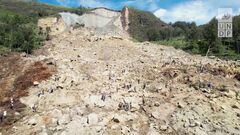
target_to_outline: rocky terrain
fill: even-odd
[[[35,63],[42,62],[41,74],[35,74],[39,70],[32,72],[25,72],[25,74],[34,73],[35,78],[29,81],[33,84],[28,90],[28,94],[18,99],[20,103],[26,106],[25,110],[13,113],[12,115],[22,116],[14,124],[1,128],[1,134],[26,135],[32,135],[36,134],[45,135],[111,134],[148,135],[169,134],[224,135],[229,134],[240,135],[240,63],[235,61],[226,61],[215,58],[208,58],[189,54],[171,47],[163,46],[147,42],[139,43],[134,41],[126,34],[120,30],[113,34],[103,34],[94,28],[80,27],[80,28],[64,30],[58,33],[52,34],[52,39],[46,42],[44,47],[36,52],[36,55],[27,56],[23,55],[19,56],[25,62],[25,67],[36,67],[28,63]],[[56,27],[60,25],[65,28],[65,24],[55,21]],[[47,18],[43,22],[50,22],[56,20]],[[29,78],[31,76],[25,76],[23,80]],[[44,73],[44,77],[37,78]],[[8,117],[8,113],[3,120]]]

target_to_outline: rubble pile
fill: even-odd
[[[47,80],[40,82],[35,82],[33,86],[29,89],[29,95],[25,97],[21,98],[21,102],[27,106],[24,117],[15,123],[12,128],[6,130],[2,130],[2,134],[14,134],[19,135],[23,134],[60,135],[83,134],[131,134],[135,135],[142,134],[154,135],[163,134],[195,134],[199,135],[224,134],[240,134],[240,100],[239,63],[232,61],[225,61],[217,59],[206,59],[200,56],[188,54],[180,50],[147,42],[141,43],[134,42],[127,38],[111,36],[98,35],[86,28],[83,28],[65,32],[59,35],[46,42],[48,54],[44,55],[28,57],[24,58],[33,61],[51,60],[48,63],[56,66],[57,72]]]

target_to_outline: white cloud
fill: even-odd
[[[210,1],[202,0],[193,0],[195,1],[190,1],[184,2],[169,8],[170,9],[159,9],[153,13],[161,19],[166,22],[170,22],[183,21],[191,22],[195,21],[198,24],[203,24],[209,22],[213,17],[217,16],[218,12],[218,8],[233,8],[233,14],[236,15],[237,13],[237,8],[239,8],[240,2],[239,0],[228,0],[226,3],[226,0],[208,0]]]
[[[103,5],[100,1],[99,3],[99,0],[78,0],[80,6],[81,3],[81,6],[88,7],[104,7],[104,3]]]
[[[159,9],[159,4],[158,4],[160,0],[128,0],[121,3],[122,6],[131,6],[141,9],[149,11],[154,11],[158,9]]]
[[[159,7],[156,0],[147,0],[147,4],[149,4],[148,10],[150,11],[154,11],[158,9]]]
[[[155,10],[154,15],[159,18],[165,16],[165,15],[167,12],[167,10],[165,9],[160,9],[156,11]]]
[[[160,9],[154,12],[155,15],[160,18],[164,21],[169,22],[183,21],[192,22],[194,21],[198,23],[198,24],[202,24],[210,20],[214,15],[216,11],[215,11],[206,5],[203,1],[197,0],[198,1],[194,1],[182,3],[175,6],[167,10],[165,9]]]
[[[223,0],[211,0],[207,1],[204,1],[205,3],[214,8],[237,8],[235,7],[239,8],[240,2],[239,0],[227,0],[229,1]]]
[[[58,3],[62,6],[69,6],[71,1],[67,0],[57,0]]]

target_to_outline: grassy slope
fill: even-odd
[[[167,26],[167,24],[163,22],[158,18],[150,12],[140,10],[132,8],[129,8],[129,22],[130,20],[129,28],[129,32],[131,36],[139,41],[144,41],[149,40],[148,33],[148,32],[153,31],[157,31],[162,28]]]
[[[43,16],[54,15],[60,12],[66,11],[67,12],[72,12],[80,14],[84,12],[84,11],[88,9],[81,8],[83,9],[71,8],[69,8],[57,6],[50,5],[37,3],[29,2],[30,3],[24,2],[13,0],[1,0],[0,3],[0,9],[8,11],[10,11],[25,15],[36,15],[41,17]]]

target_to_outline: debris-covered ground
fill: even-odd
[[[85,19],[84,24],[96,27],[95,29],[85,28],[81,26],[71,28],[64,23],[64,19],[52,17],[39,20],[39,25],[50,32],[51,39],[45,43],[44,47],[36,51],[35,55],[15,54],[0,57],[0,123],[0,134],[27,135],[47,135],[112,134],[150,135],[167,134],[171,135],[180,134],[213,135],[240,134],[240,62],[226,61],[215,58],[210,59],[204,57],[191,55],[176,49],[146,42],[140,43],[132,41],[126,32],[128,22],[127,18],[128,14],[127,10],[123,13],[102,9],[96,9],[90,13],[83,15]],[[121,26],[121,21],[125,22],[126,27]],[[95,18],[99,18],[99,22],[95,24]]]
[[[2,134],[14,134],[18,135],[35,134],[51,135],[98,134],[147,134],[151,135],[158,134],[194,134],[201,135],[240,134],[240,101],[239,62],[225,61],[217,59],[210,59],[199,56],[193,56],[182,51],[169,47],[161,46],[146,42],[144,43],[138,43],[124,38],[113,36],[99,36],[89,29],[81,28],[56,36],[46,43],[46,54],[42,55],[27,57],[19,57],[25,61],[31,61],[27,66],[20,66],[16,62],[10,67],[15,69],[4,69],[1,66],[1,72],[8,72],[13,75],[19,74],[15,80],[8,79],[11,82],[3,82],[7,79],[1,76],[1,91],[7,86],[10,91],[12,86],[22,89],[30,88],[26,97],[20,98],[21,103],[27,106],[24,110],[14,114],[22,117],[9,127],[2,128]],[[22,68],[23,67],[32,67],[31,70]],[[12,116],[7,115],[2,121]]]
[[[16,53],[11,53],[13,54],[8,54],[0,57],[0,64],[1,62],[0,69],[0,93],[1,91],[0,100],[0,123],[1,127],[0,129],[7,128],[11,127],[12,124],[23,117],[24,109],[26,106],[20,102],[20,98],[26,96],[28,96],[28,88],[35,85],[37,83],[47,79],[55,72],[55,68],[53,67],[47,66],[44,62],[40,61],[36,61],[24,60],[23,56],[24,57],[26,57],[26,53],[21,55]]]

